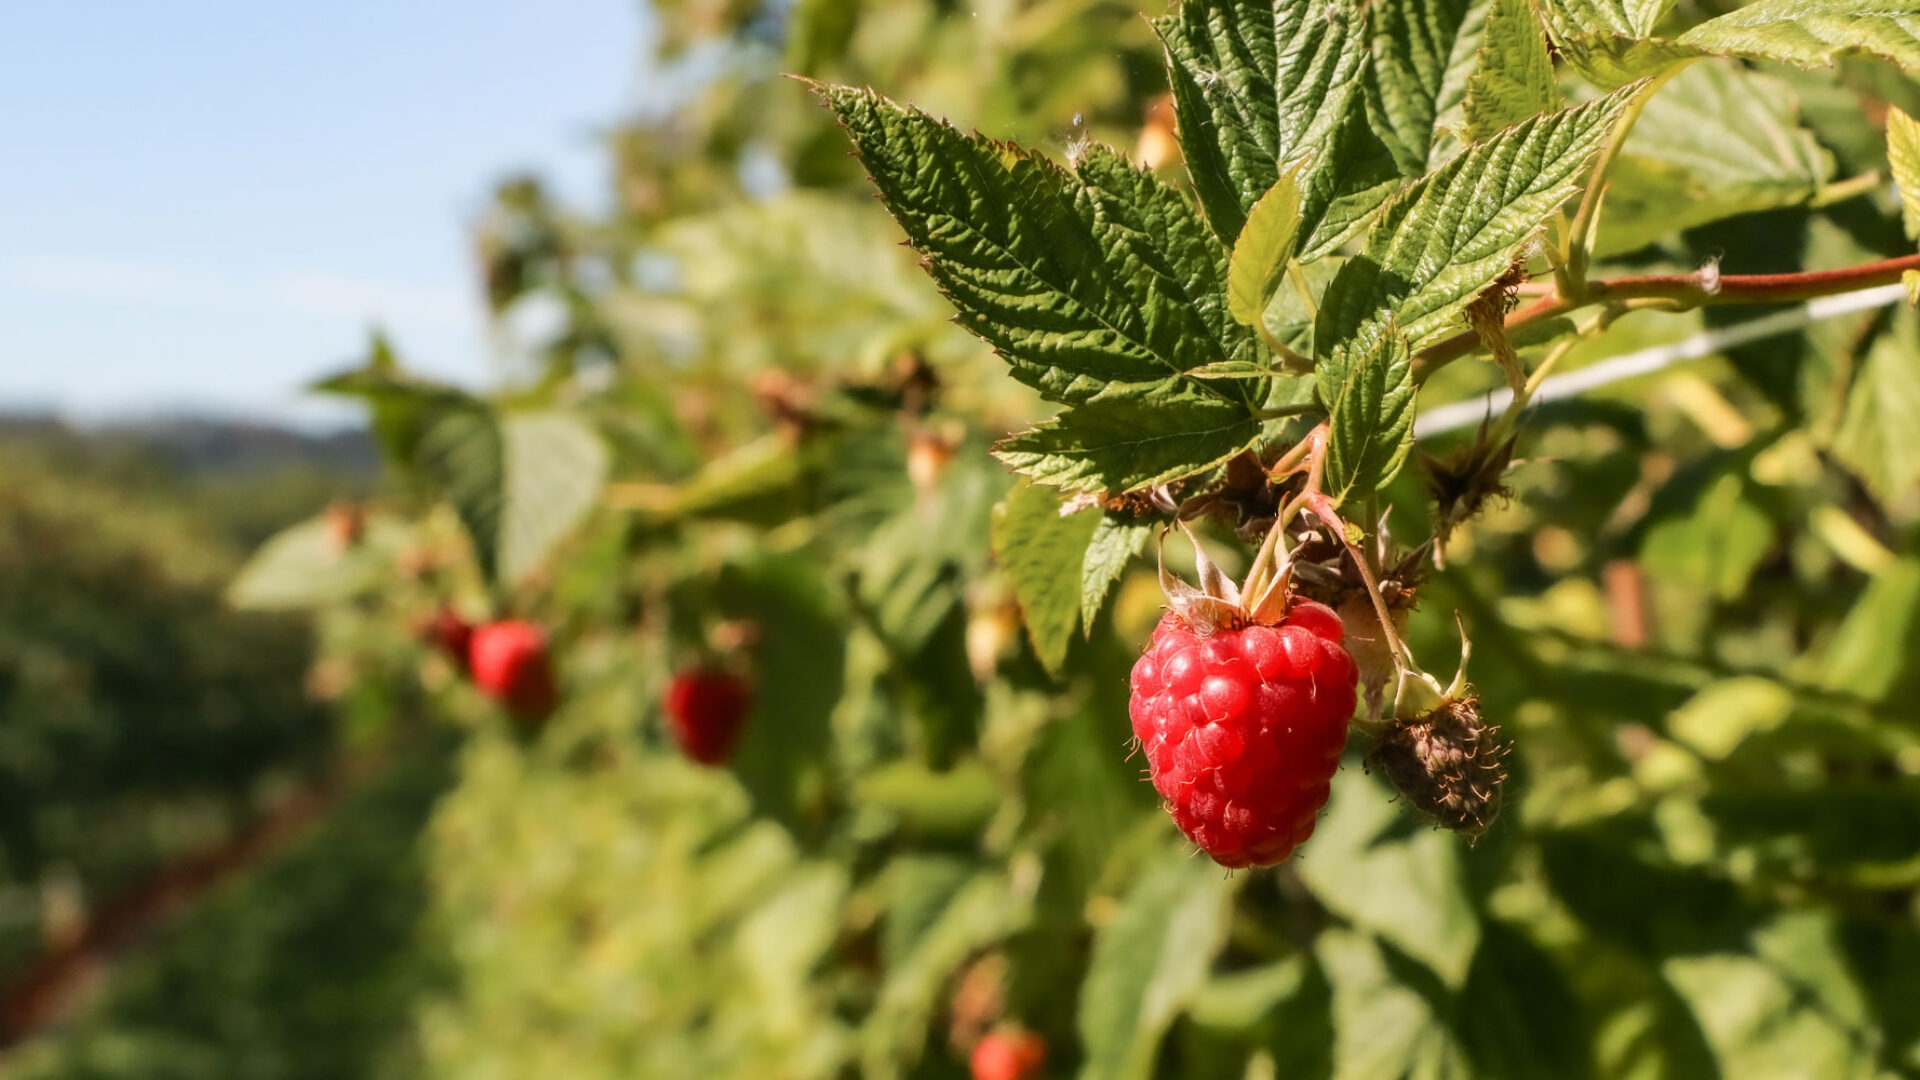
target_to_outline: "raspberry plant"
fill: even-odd
[[[1920,334],[1899,287],[1920,265],[1914,242],[1920,12],[1874,0],[1685,5],[1449,0],[1185,4],[1145,22],[1128,2],[1057,0],[991,7],[805,0],[796,5],[664,6],[660,50],[724,56],[681,113],[616,131],[614,210],[593,216],[559,205],[532,179],[505,183],[478,232],[487,291],[525,381],[493,396],[419,379],[386,343],[321,389],[365,401],[395,481],[344,548],[316,521],[272,541],[233,590],[244,604],[315,608],[341,704],[369,738],[423,714],[464,729],[459,772],[424,840],[451,987],[419,1010],[422,1074],[956,1076],[990,1030],[1028,1029],[1047,1046],[1046,1076],[1908,1076],[1920,1071],[1912,971],[1920,970],[1920,749],[1903,705],[1920,686]],[[1212,691],[1259,698],[1307,668],[1355,672],[1311,717],[1323,753],[1203,759],[1211,789],[1163,782],[1182,766],[1168,643],[1254,668],[1289,628],[1315,640],[1320,661]],[[519,615],[549,630],[558,706],[538,732],[521,730],[409,628],[442,611]],[[666,706],[671,673],[704,654],[752,673],[752,702],[723,766],[687,761]],[[1314,836],[1278,867],[1227,872],[1194,852],[1251,823],[1223,784]],[[1270,795],[1288,768],[1330,791],[1325,811]],[[1241,710],[1240,741],[1305,715]],[[524,340],[537,308],[556,328]]]

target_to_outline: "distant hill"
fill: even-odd
[[[346,477],[372,479],[378,468],[377,451],[365,429],[345,429],[323,434],[266,424],[196,417],[165,417],[80,426],[46,414],[0,414],[0,442],[29,445],[60,456],[73,454],[111,459],[125,456],[159,461],[172,469],[192,474],[274,471],[298,465]]]

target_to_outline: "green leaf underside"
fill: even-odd
[[[1739,214],[1803,203],[1817,194],[1834,169],[1832,158],[1812,133],[1799,125],[1795,95],[1786,84],[1730,61],[1699,62],[1676,76],[1649,102],[1615,164],[1597,249],[1602,255],[1630,251],[1687,228]]]
[[[1006,464],[1039,481],[1077,492],[1124,492],[1164,482],[1211,467],[1243,450],[1259,436],[1262,424],[1243,405],[1192,391],[1189,384],[1123,387],[1065,412],[1046,423],[997,443],[992,453]],[[1216,380],[1221,384],[1234,384],[1237,380]]]
[[[1081,616],[1083,629],[1089,634],[1113,585],[1120,580],[1131,560],[1142,552],[1151,536],[1153,527],[1149,522],[1103,514],[1086,546],[1081,575]]]
[[[1230,248],[1237,239],[1255,201],[1272,187],[1283,169],[1306,161],[1300,177],[1302,257],[1313,257],[1337,242],[1327,230],[1348,234],[1372,207],[1357,209],[1351,199],[1393,178],[1374,152],[1378,142],[1366,126],[1355,90],[1368,51],[1363,14],[1346,0],[1323,5],[1286,2],[1264,4],[1191,0],[1173,14],[1152,21],[1165,44],[1183,150],[1194,187],[1215,234]],[[1336,214],[1329,211],[1343,196],[1351,201]]]
[[[1671,0],[1548,0],[1539,7],[1542,19],[1561,56],[1588,81],[1608,90],[1658,72],[1698,55],[1698,51],[1663,41],[1645,40],[1671,5]]]
[[[500,577],[504,583],[515,584],[543,563],[549,552],[575,530],[598,502],[610,466],[607,448],[596,432],[584,420],[563,411],[508,414],[501,422],[504,492],[498,551]]]
[[[1705,55],[1700,49],[1667,40],[1651,39],[1640,40],[1609,33],[1585,33],[1566,38],[1555,38],[1558,54],[1587,81],[1603,89],[1617,88],[1641,78],[1656,75]]]
[[[469,537],[482,572],[490,581],[511,586],[538,566],[555,545],[564,539],[597,504],[609,467],[608,452],[597,434],[579,418],[558,412],[498,415],[474,406],[447,411],[423,434],[417,451],[419,471],[451,502]]]
[[[1829,66],[1842,55],[1857,53],[1883,57],[1909,69],[1920,67],[1920,11],[1911,0],[1758,0],[1694,27],[1679,38],[1679,43],[1715,53],[1731,54],[1807,67]]]
[[[997,348],[1016,378],[1058,403],[1082,404],[1114,384],[1158,383],[1201,365],[1259,357],[1257,338],[1226,315],[1224,255],[1183,195],[1101,146],[1090,150],[1072,173],[1032,151],[969,135],[914,109],[900,107],[867,90],[822,85],[816,88],[851,136],[884,201],[958,312],[959,323]],[[1245,403],[1235,389],[1203,390],[1218,401]]]
[[[1558,105],[1558,94],[1545,36],[1528,0],[1494,0],[1488,13],[1478,67],[1468,84],[1464,107],[1465,124],[1469,138],[1478,142],[1533,116],[1554,110]]]
[[[1281,174],[1272,187],[1255,203],[1233,248],[1228,271],[1228,308],[1235,321],[1250,326],[1258,325],[1270,300],[1286,273],[1298,238],[1300,194],[1292,172]]]
[[[1101,514],[1085,512],[1062,516],[1059,495],[1047,487],[1029,484],[1016,487],[994,511],[990,537],[996,560],[1011,581],[1035,653],[1050,672],[1061,672],[1080,613],[1082,597],[1081,569]]]
[[[1537,232],[1545,218],[1574,195],[1592,157],[1639,86],[1635,85],[1567,110],[1535,117],[1471,148],[1397,197],[1370,234],[1366,253],[1347,262],[1328,288],[1315,325],[1315,350],[1323,356],[1369,321],[1392,318],[1415,348],[1456,328],[1457,316],[1468,301],[1509,267],[1518,248]]]
[[[1909,69],[1920,67],[1920,11],[1908,0],[1760,0],[1699,24],[1672,41],[1647,38],[1664,7],[1651,18],[1596,16],[1594,12],[1615,10],[1609,5],[1547,5],[1547,19],[1561,55],[1585,77],[1605,88],[1664,71],[1702,55],[1733,56],[1778,62],[1806,68],[1827,67],[1845,55],[1877,56]]]
[[[381,585],[405,531],[379,517],[370,521],[361,542],[343,549],[323,518],[315,518],[287,528],[269,539],[257,550],[227,588],[227,601],[238,608],[252,610],[296,610],[343,602]]]
[[[1540,6],[1545,20],[1558,38],[1567,39],[1586,33],[1611,34],[1631,38],[1647,38],[1660,19],[1672,5],[1672,0],[1548,0]]]
[[[1402,466],[1413,444],[1412,425],[1417,390],[1412,379],[1411,354],[1404,337],[1389,326],[1341,346],[1339,361],[1325,366],[1345,373],[1343,382],[1329,394],[1326,380],[1321,385],[1323,399],[1331,401],[1324,482],[1326,492],[1337,500],[1366,497],[1387,484]]]
[[[1457,102],[1465,87],[1465,70],[1470,70],[1487,7],[1471,0],[1390,0],[1374,7],[1372,61],[1365,84],[1367,109],[1374,129],[1402,173],[1413,177],[1425,172],[1431,161],[1438,119]]]
[[[1896,107],[1889,107],[1887,120],[1888,156],[1893,177],[1901,196],[1903,225],[1909,239],[1920,239],[1920,122]]]

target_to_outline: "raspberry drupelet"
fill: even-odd
[[[1132,669],[1130,710],[1133,732],[1146,754],[1152,780],[1182,832],[1217,862],[1231,868],[1279,864],[1311,835],[1338,765],[1356,701],[1354,664],[1344,648],[1342,623],[1330,607],[1295,598],[1278,624],[1226,626],[1202,634],[1176,610],[1162,618],[1146,651]]]

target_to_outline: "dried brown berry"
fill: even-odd
[[[1443,701],[1439,706],[1413,719],[1395,722],[1366,756],[1369,767],[1378,768],[1421,814],[1439,825],[1477,839],[1499,814],[1505,771],[1502,764],[1508,749],[1496,726],[1487,723],[1480,715],[1477,696],[1469,692]]]

